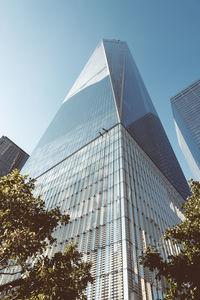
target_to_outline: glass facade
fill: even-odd
[[[68,242],[72,241],[78,243],[78,249],[84,254],[84,258],[93,262],[92,273],[95,279],[94,283],[87,286],[87,299],[122,299],[126,300],[155,299],[163,296],[163,283],[154,281],[155,275],[149,272],[139,264],[139,257],[148,244],[156,244],[161,250],[164,257],[171,253],[177,253],[178,248],[163,240],[164,229],[180,221],[181,213],[178,208],[183,203],[188,188],[175,157],[173,157],[171,148],[156,112],[125,42],[110,40],[103,40],[98,46],[65,99],[60,109],[23,169],[23,173],[28,173],[37,178],[36,194],[42,194],[48,210],[59,205],[63,213],[68,213],[70,217],[70,223],[63,227],[59,227],[55,233],[59,241],[59,247],[49,250],[49,255],[58,250],[63,250]],[[183,190],[177,185],[173,176],[183,184]],[[175,162],[172,168],[177,169],[173,174],[168,168]],[[152,156],[156,150],[158,154]]]
[[[189,188],[181,169],[147,91],[126,43],[114,40],[103,40],[99,44],[78,78],[69,92],[61,107],[40,141],[27,163],[24,172],[29,172],[31,176],[36,177],[40,175],[59,162],[76,151],[96,137],[104,132],[103,128],[107,130],[118,123],[123,124],[134,138],[184,198],[189,194]]]
[[[96,281],[89,285],[87,291],[87,299],[132,299],[133,295],[139,299],[157,299],[158,295],[162,294],[161,283],[153,281],[154,275],[150,273],[139,264],[139,257],[148,244],[155,244],[161,249],[164,256],[170,253],[178,251],[178,249],[162,239],[165,228],[180,221],[181,214],[178,209],[184,200],[122,125],[118,124],[102,136],[97,138],[90,143],[38,178],[36,189],[38,195],[42,194],[48,209],[59,205],[62,212],[70,214],[70,223],[64,227],[58,228],[56,233],[59,243],[57,249],[49,250],[49,255],[58,250],[64,250],[67,243],[72,241],[78,243],[78,249],[84,254],[84,258],[93,262],[92,273]]]
[[[110,77],[108,74],[108,68],[105,59],[104,49],[101,42],[100,43],[82,72],[67,96],[60,109],[46,131],[27,163],[23,171],[29,173],[33,177],[37,177],[50,168],[85,145],[103,132],[102,128],[110,128],[118,122],[112,88],[110,81]]]
[[[179,144],[184,155],[193,173],[197,180],[200,180],[200,117],[199,119],[200,113],[200,80],[197,81],[171,99],[172,110],[173,112],[176,130]]]
[[[19,147],[12,141],[7,137],[3,135],[0,139],[0,177],[9,174],[12,170],[16,168],[21,170],[27,160],[29,156],[28,154]]]

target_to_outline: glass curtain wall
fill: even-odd
[[[171,103],[175,124],[178,140],[179,144],[191,170],[198,181],[200,178],[200,117],[199,119],[200,113],[200,80],[199,80],[175,96],[171,99]]]
[[[169,253],[179,251],[176,247],[163,241],[163,235],[165,228],[180,221],[180,213],[178,208],[189,190],[188,186],[145,87],[126,43],[114,40],[103,40],[99,44],[67,96],[58,112],[37,146],[24,168],[22,173],[28,173],[37,178],[37,194],[42,194],[48,209],[59,205],[62,212],[70,214],[70,223],[64,227],[58,228],[56,234],[59,240],[59,246],[49,251],[49,255],[58,250],[63,250],[68,242],[74,242],[78,244],[78,249],[84,254],[84,258],[93,262],[92,270],[95,280],[93,284],[89,284],[87,290],[87,298],[91,300],[112,299],[125,300],[156,299],[162,296],[162,284],[154,280],[155,276],[139,265],[139,256],[149,243],[156,244],[161,250],[164,257]]]
[[[153,280],[155,276],[139,265],[139,256],[149,243],[159,245],[165,258],[168,253],[176,253],[178,249],[163,240],[163,233],[166,227],[179,222],[181,214],[177,208],[183,200],[173,187],[145,153],[137,144],[122,125],[117,125],[101,137],[97,138],[79,151],[38,178],[37,183],[37,194],[42,194],[48,209],[59,205],[63,213],[68,213],[70,217],[70,223],[64,227],[59,228],[56,233],[59,241],[59,246],[49,251],[49,255],[58,250],[64,250],[67,243],[72,242],[78,243],[78,249],[84,254],[84,258],[93,262],[92,273],[95,278],[95,283],[88,285],[87,294],[88,299],[130,299],[135,295],[139,299],[156,299],[162,295],[161,283]]]

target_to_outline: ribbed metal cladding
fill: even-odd
[[[176,189],[183,197],[185,200],[189,194],[189,189],[187,184],[183,173],[178,163],[177,159],[171,146],[168,139],[163,127],[158,117],[151,113],[147,113],[141,118],[127,126],[128,131],[155,163]]]
[[[53,168],[38,178],[36,194],[42,194],[48,209],[59,205],[63,213],[68,213],[70,217],[70,222],[67,226],[59,228],[55,234],[59,242],[58,247],[49,251],[50,256],[58,250],[63,250],[68,242],[78,243],[78,249],[84,254],[84,258],[93,262],[92,273],[95,278],[95,283],[88,285],[87,294],[87,299],[124,299],[129,300],[134,295],[135,299],[155,299],[162,296],[162,287],[160,282],[153,281],[154,275],[145,270],[139,263],[139,257],[148,244],[157,244],[164,256],[171,253],[177,253],[178,249],[166,242],[162,238],[165,228],[179,222],[181,214],[178,209],[183,199],[152,161],[134,140],[124,127],[119,124],[100,137],[93,141]]]

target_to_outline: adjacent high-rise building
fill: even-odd
[[[6,175],[16,168],[21,170],[25,163],[29,157],[30,156],[6,136],[2,136],[0,139],[0,177]]]
[[[179,93],[171,99],[172,110],[173,112],[176,130],[179,144],[184,155],[196,179],[200,181],[200,79]]]
[[[189,192],[188,186],[153,105],[128,48],[125,42],[113,40],[103,40],[99,44],[70,91],[59,110],[23,169],[23,173],[27,173],[37,178],[36,194],[42,194],[48,209],[59,205],[62,211],[70,215],[70,223],[64,227],[58,228],[56,234],[60,245],[51,251],[63,250],[68,242],[72,241],[78,243],[78,249],[84,254],[84,258],[93,262],[92,272],[95,279],[94,283],[87,286],[87,299],[135,299],[153,299],[162,298],[163,292],[161,282],[155,281],[155,276],[139,264],[139,257],[149,243],[157,245],[165,258],[170,253],[177,253],[178,248],[163,240],[164,229],[180,221],[181,215],[179,208]]]

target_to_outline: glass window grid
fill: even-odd
[[[114,285],[113,280],[109,279],[110,289],[104,286],[106,278],[113,278],[113,270],[116,270],[118,286],[116,297],[122,297],[123,293],[122,258],[122,240],[126,240],[128,252],[128,265],[130,269],[130,274],[134,274],[140,278],[145,278],[146,274],[139,262],[138,258],[144,248],[143,232],[147,244],[154,241],[160,246],[162,241],[158,241],[158,232],[161,237],[167,224],[173,224],[179,220],[174,211],[169,208],[170,194],[168,190],[172,189],[171,185],[134,141],[122,126],[118,125],[111,130],[104,139],[100,138],[94,141],[85,148],[57,166],[38,178],[37,184],[39,191],[44,196],[48,209],[55,207],[58,202],[63,211],[70,214],[70,223],[63,229],[58,229],[57,234],[61,243],[56,250],[63,249],[66,242],[73,241],[78,241],[80,250],[90,259],[94,261],[93,272],[97,279],[95,283],[88,288],[88,299],[107,299],[108,294],[114,295]],[[123,237],[121,225],[122,215],[120,205],[121,201],[126,203],[126,233]],[[166,256],[165,252],[175,251],[175,247],[162,243],[162,253]],[[176,192],[174,206],[181,202],[179,194]],[[142,287],[139,279],[136,292],[141,295]],[[136,285],[131,278],[130,289],[135,289]],[[145,290],[149,291],[149,282],[145,279]],[[102,267],[96,272],[95,260]],[[151,283],[152,291],[155,287],[155,283]],[[98,285],[99,292],[94,288]]]

